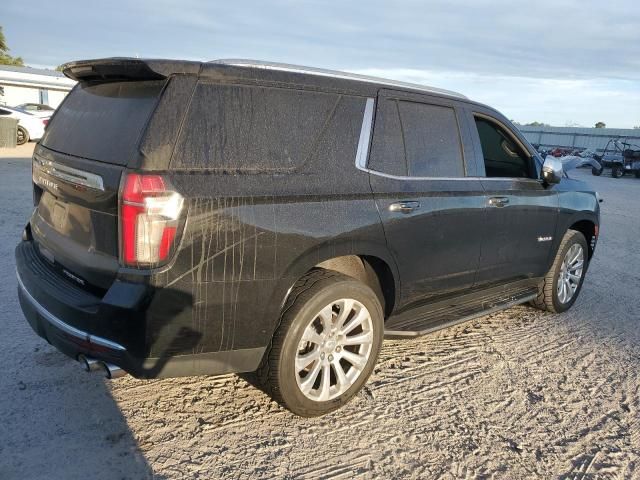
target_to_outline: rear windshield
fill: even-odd
[[[89,85],[78,84],[61,105],[47,128],[41,144],[48,148],[72,155],[114,164],[126,165],[137,147],[144,128],[153,110],[165,81],[142,81],[140,82],[118,82]]]

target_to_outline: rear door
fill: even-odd
[[[163,80],[77,84],[57,110],[33,156],[34,210],[30,223],[34,239],[42,255],[76,282],[107,289],[110,285],[119,267],[118,250],[118,192],[122,171],[137,154],[140,140],[165,84]]]
[[[477,280],[478,285],[544,276],[546,271],[558,217],[558,195],[552,188],[547,188],[539,178],[540,166],[526,147],[524,141],[508,126],[508,122],[487,109],[475,107],[466,111],[469,124],[476,145],[478,172],[487,195],[486,220],[483,225],[481,256]]]
[[[459,116],[461,112],[455,103],[438,97],[383,91],[378,97],[374,134],[368,166],[371,184],[389,247],[397,263],[401,278],[401,302],[405,305],[426,300],[434,296],[464,289],[473,286],[479,259],[484,207],[484,193],[480,179],[466,178],[466,171],[475,171],[474,161],[469,132],[460,128]]]

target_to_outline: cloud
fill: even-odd
[[[161,57],[206,60],[229,57],[253,58],[347,70],[371,69],[394,72],[413,70],[438,75],[439,85],[447,88],[462,77],[464,90],[514,111],[514,115],[521,112],[513,99],[525,96],[543,103],[536,119],[545,121],[541,113],[565,120],[565,116],[576,115],[574,120],[585,123],[623,105],[624,100],[610,93],[616,90],[637,106],[633,91],[640,81],[640,13],[636,0],[620,0],[614,3],[578,0],[539,0],[535,2],[514,2],[510,0],[446,0],[390,2],[386,0],[371,0],[355,2],[319,1],[256,1],[213,2],[206,0],[156,0],[92,2],[77,0],[32,0],[29,7],[29,23],[41,28],[24,28],[24,3],[17,0],[4,0],[2,24],[14,54],[22,56],[29,63],[54,66],[72,59],[117,56]],[[621,108],[619,113],[625,124],[640,123],[640,119],[629,120],[629,108]],[[593,111],[581,113],[583,100],[598,102]],[[558,115],[550,105],[551,100],[560,101],[562,106]],[[511,97],[490,86],[495,80]],[[553,91],[566,91],[568,96],[560,98]],[[552,84],[553,81],[588,82]],[[602,96],[615,99],[608,105]]]
[[[447,71],[435,71],[411,69],[357,69],[354,73],[388,78],[455,90],[476,101],[487,104],[501,111],[504,115],[521,123],[540,121],[559,126],[576,123],[586,126],[592,126],[598,121],[604,121],[609,127],[630,128],[640,124],[640,81],[601,78],[587,79],[567,79],[490,75],[465,72]]]

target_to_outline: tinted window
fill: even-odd
[[[215,170],[252,172],[287,171],[306,163],[317,149],[323,132],[328,128],[341,99],[340,95],[287,89],[246,86],[228,86],[202,83],[198,85],[180,137],[171,166],[187,168],[206,168]]]
[[[384,99],[379,101],[375,122],[374,133],[368,167],[374,170],[392,175],[403,176],[407,176],[407,169],[402,131],[397,103],[395,100]]]
[[[77,156],[116,164],[125,165],[134,153],[147,122],[154,108],[165,81],[145,81],[143,82],[116,82],[93,85],[79,84],[66,98],[47,127],[42,143],[47,148]]]
[[[454,108],[411,102],[400,101],[398,104],[401,116],[408,170],[408,175],[418,177],[453,177],[464,176],[464,171],[461,142]]]
[[[420,103],[387,99],[381,101],[378,109],[369,167],[374,170],[395,175],[419,177],[464,177],[464,167],[461,142],[454,108]]]
[[[529,156],[525,154],[519,146],[515,144],[511,136],[501,127],[494,123],[482,118],[476,117],[475,121],[480,139],[484,161],[485,169],[487,177],[505,177],[528,178],[532,177],[532,170]]]

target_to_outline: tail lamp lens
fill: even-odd
[[[176,233],[184,201],[183,197],[179,193],[172,190],[165,179],[159,175],[147,175],[132,173],[126,175],[123,185],[121,196],[121,251],[123,263],[130,266],[148,266],[161,263],[168,259],[176,238]]]

